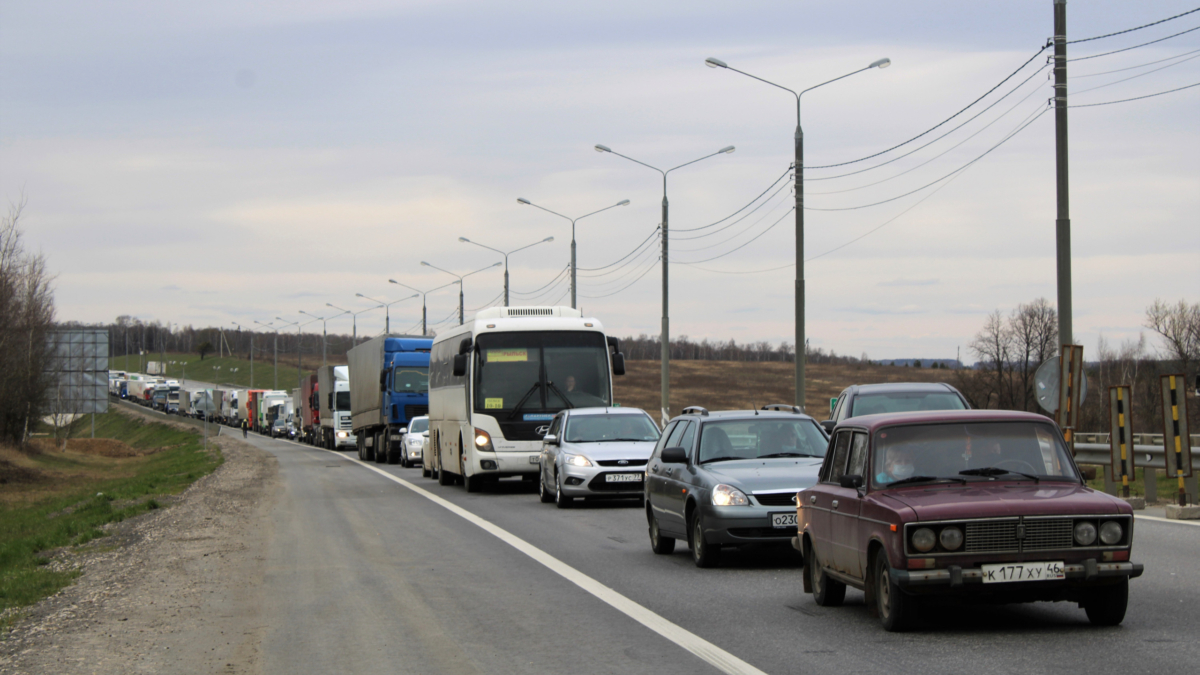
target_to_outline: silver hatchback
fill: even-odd
[[[540,461],[539,496],[543,503],[555,502],[559,508],[567,508],[575,498],[641,498],[644,493],[645,467],[659,437],[658,427],[644,410],[629,408],[597,407],[562,410],[556,415],[543,439]]]

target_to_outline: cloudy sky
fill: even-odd
[[[425,290],[454,280],[420,261],[465,274],[500,260],[460,236],[506,251],[554,237],[509,259],[514,302],[565,302],[570,223],[515,201],[519,197],[574,217],[629,199],[633,203],[578,221],[579,304],[617,335],[659,331],[662,278],[654,232],[661,219],[662,177],[623,158],[592,151],[596,144],[667,169],[735,144],[737,149],[669,174],[672,334],[744,341],[791,341],[795,238],[790,182],[775,183],[791,162],[796,107],[789,94],[733,72],[703,66],[706,56],[794,89],[804,89],[889,56],[891,68],[863,72],[804,96],[808,334],[813,346],[873,358],[953,358],[994,310],[1056,295],[1054,126],[1044,45],[1052,32],[1052,0],[993,2],[549,2],[403,1],[151,3],[4,0],[0,5],[0,200],[28,199],[23,222],[28,243],[44,252],[57,276],[59,317],[104,322],[121,314],[199,326],[321,315],[328,303],[357,311],[371,307],[357,293],[390,301],[409,295],[388,278]],[[1070,110],[1075,333],[1086,348],[1136,337],[1150,302],[1200,296],[1200,87],[1143,100]],[[1200,82],[1199,30],[1153,44],[1070,63],[1071,103],[1077,105],[1138,97]],[[1105,1],[1069,3],[1069,38],[1093,37],[1193,10],[1197,0]],[[1200,26],[1200,12],[1132,33],[1070,46],[1072,59],[1121,50]],[[494,268],[465,279],[466,308],[499,302],[503,273]],[[884,151],[939,124],[1031,60],[1030,64],[987,98],[930,134],[881,157],[825,169]],[[428,295],[430,324],[448,319],[458,304],[453,287]],[[420,317],[419,300],[392,305],[392,330],[410,328]],[[360,335],[383,330],[383,310],[358,315]],[[349,333],[351,320],[342,316],[329,329]]]

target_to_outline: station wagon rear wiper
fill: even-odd
[[[969,469],[959,472],[960,475],[993,477],[1003,475],[1010,474],[1022,476],[1040,483],[1040,479],[1038,476],[996,467],[981,467],[983,468]]]
[[[965,485],[967,482],[965,478],[951,477],[921,476],[912,476],[907,478],[887,483],[884,487],[890,487],[921,482],[946,481],[951,481],[960,482]]]

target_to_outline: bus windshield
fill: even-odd
[[[394,368],[393,379],[393,388],[394,392],[415,393],[428,393],[429,371],[428,366],[398,366]]]
[[[478,336],[474,375],[475,410],[515,421],[536,421],[565,408],[597,407],[611,405],[607,346],[604,336],[598,332],[549,331],[492,333]]]

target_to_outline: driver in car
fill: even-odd
[[[878,472],[875,477],[876,482],[880,484],[887,484],[910,477],[915,474],[911,450],[906,447],[894,447],[886,449],[886,456],[882,471]]]

